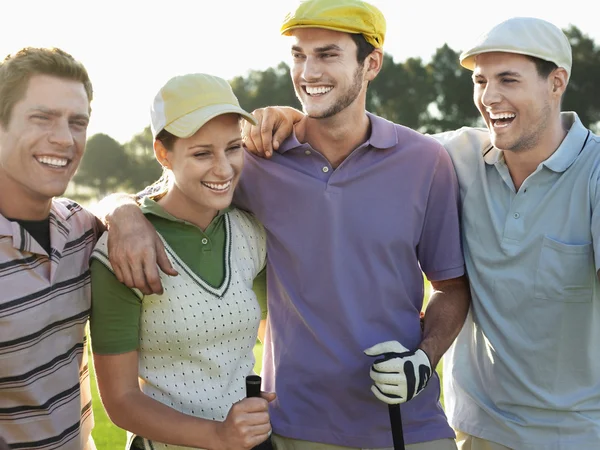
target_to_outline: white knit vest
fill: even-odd
[[[225,277],[221,286],[215,287],[209,285],[190,270],[164,241],[168,256],[180,275],[173,277],[160,273],[164,294],[146,296],[134,290],[142,300],[142,311],[140,321],[139,376],[144,382],[142,389],[146,395],[182,413],[213,420],[224,420],[232,404],[245,397],[245,377],[253,372],[254,360],[253,349],[262,312],[252,288],[254,278],[264,268],[266,253],[265,229],[248,213],[234,209],[225,215],[226,238],[225,243]],[[111,268],[106,256],[106,234],[99,241],[93,256]],[[188,448],[152,442],[145,440],[146,449],[179,449]],[[133,438],[128,432],[128,442]]]

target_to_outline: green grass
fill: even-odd
[[[92,389],[93,401],[93,408],[95,419],[95,426],[92,433],[94,439],[98,450],[107,450],[124,449],[126,439],[126,435],[125,431],[115,426],[106,415],[103,408],[99,397],[94,374],[93,367],[90,367]],[[254,350],[256,361],[255,369],[256,373],[260,373],[262,365],[262,345],[258,340]],[[429,299],[430,287],[428,282],[425,283],[426,290],[425,295],[425,299]],[[442,380],[442,366],[441,361],[436,370]],[[443,393],[440,401],[443,406]]]

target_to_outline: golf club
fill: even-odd
[[[261,377],[257,375],[248,375],[246,378],[246,397],[260,397],[261,387]],[[254,447],[253,446],[253,450],[273,450],[273,447],[270,436],[266,441]]]
[[[388,407],[391,426],[393,439],[393,446],[394,450],[405,450],[403,431],[402,425],[400,405],[398,404],[389,404]]]

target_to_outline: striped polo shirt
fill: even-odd
[[[95,217],[75,203],[65,199],[53,200],[49,218],[51,249],[50,255],[16,222],[11,222],[0,214],[0,434],[14,449],[77,450],[88,448],[93,422],[86,347],[86,327],[91,305],[89,259],[98,235]]]

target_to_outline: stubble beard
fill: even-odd
[[[304,104],[303,105],[303,110],[310,118],[317,119],[326,119],[335,116],[353,103],[361,92],[363,80],[363,67],[359,64],[353,75],[353,79],[352,84],[342,97],[336,101],[327,109],[323,112],[319,113],[308,113]],[[303,103],[302,99],[297,90],[296,89],[296,94],[300,102]]]
[[[509,151],[515,153],[523,153],[535,148],[542,139],[542,135],[546,132],[549,122],[549,118],[551,113],[551,109],[549,104],[546,102],[539,112],[538,120],[533,126],[529,126],[525,133],[517,137],[517,139],[512,143],[502,148],[494,143],[495,147],[504,151]]]

